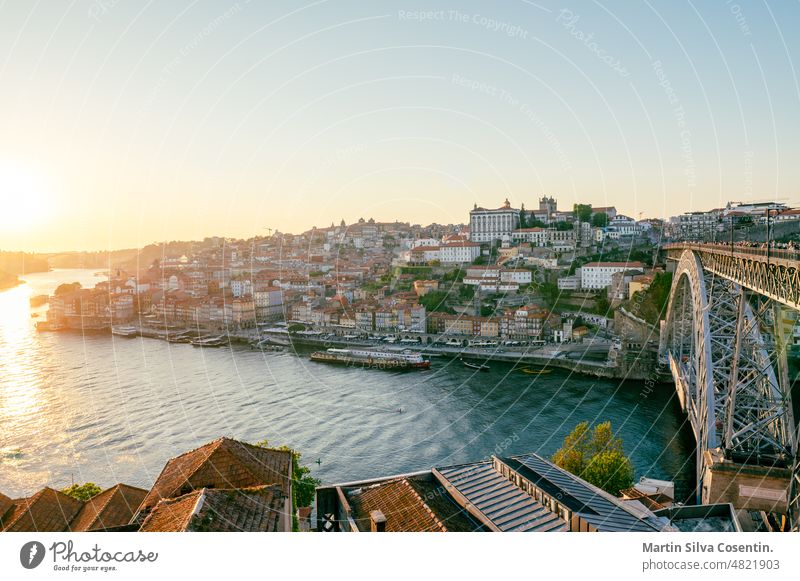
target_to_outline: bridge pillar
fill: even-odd
[[[772,512],[782,514],[788,514],[792,470],[788,468],[741,464],[725,459],[720,449],[704,450],[705,470],[701,494],[703,504],[730,503],[737,509]]]

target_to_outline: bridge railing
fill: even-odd
[[[666,250],[686,248],[701,251],[710,251],[720,253],[728,253],[740,254],[782,259],[787,260],[800,261],[800,249],[792,249],[771,247],[768,249],[763,245],[755,246],[741,245],[741,243],[735,243],[734,245],[722,243],[706,243],[681,242],[667,244],[662,247]]]

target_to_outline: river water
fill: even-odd
[[[315,363],[291,353],[263,353],[243,347],[204,349],[152,339],[66,333],[36,333],[34,324],[47,308],[30,310],[29,296],[52,292],[60,282],[80,281],[85,287],[102,279],[91,270],[58,270],[23,276],[28,284],[0,293],[0,492],[12,497],[28,496],[43,486],[63,487],[73,482],[93,481],[105,488],[118,482],[149,488],[169,458],[223,435],[249,441],[268,439],[272,445],[287,444],[302,452],[314,475],[329,483],[420,470],[435,466],[479,460],[493,454],[505,455],[533,451],[551,455],[577,422],[610,420],[635,464],[637,475],[675,480],[679,497],[690,495],[694,471],[693,437],[670,386],[659,386],[649,395],[643,384],[582,377],[558,370],[539,376],[525,375],[508,364],[492,363],[490,372],[476,373],[451,360],[435,358],[429,371],[405,372],[354,369]]]

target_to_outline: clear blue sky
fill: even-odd
[[[164,239],[189,239],[213,234],[248,237],[272,228],[290,232],[358,217],[415,222],[465,222],[471,205],[499,206],[504,198],[531,208],[543,192],[556,197],[564,209],[579,201],[610,206],[633,216],[663,216],[720,206],[730,200],[780,199],[800,204],[800,118],[798,2],[444,2],[136,2],[129,0],[42,2],[11,0],[0,5],[0,249],[126,248]]]

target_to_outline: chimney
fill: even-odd
[[[370,512],[371,532],[386,532],[386,518],[381,510],[374,510]]]

